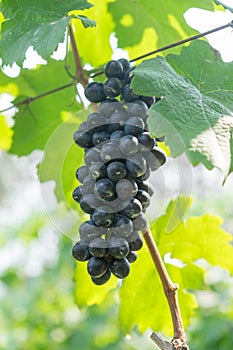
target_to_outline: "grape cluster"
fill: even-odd
[[[167,160],[164,154],[157,146],[156,139],[152,138],[147,131],[147,119],[148,109],[156,101],[154,97],[140,96],[133,91],[130,85],[133,75],[133,70],[126,58],[108,62],[105,66],[104,72],[107,78],[104,83],[98,82],[89,83],[85,89],[85,95],[92,103],[99,103],[97,112],[91,113],[74,134],[74,140],[78,146],[84,148],[85,154],[84,158],[85,164],[77,169],[76,176],[80,184],[73,192],[73,199],[77,201],[84,212],[90,215],[90,219],[82,223],[79,228],[80,239],[74,246],[72,252],[74,258],[79,261],[88,261],[87,270],[93,282],[97,285],[105,284],[112,274],[121,279],[125,278],[130,273],[130,264],[136,260],[138,250],[142,248],[143,242],[139,232],[145,230],[147,226],[145,212],[150,203],[150,198],[153,193],[153,188],[146,181],[149,177],[151,172],[159,168]]]

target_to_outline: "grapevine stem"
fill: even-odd
[[[147,228],[143,233],[144,239],[148,247],[149,251],[154,263],[160,278],[169,306],[172,319],[174,332],[174,336],[172,340],[170,349],[188,350],[185,333],[182,320],[180,309],[179,307],[177,294],[178,286],[172,282],[161,257],[159,251],[149,228]],[[157,333],[153,333],[151,337],[154,342],[159,346],[161,350],[169,350],[168,343],[161,340]]]
[[[84,73],[81,61],[75,39],[72,27],[73,26],[69,25],[69,32],[71,44],[74,60],[76,71],[76,75],[75,73],[76,79],[76,80],[80,82],[84,87],[88,84],[88,80]]]

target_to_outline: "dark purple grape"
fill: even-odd
[[[118,130],[114,131],[111,133],[110,140],[118,140],[122,138],[122,137],[126,135],[124,131],[122,130]]]
[[[132,155],[129,160],[128,158],[126,161],[126,167],[129,173],[133,178],[142,176],[146,171],[147,170],[147,166],[145,158],[140,154],[139,153],[134,155]]]
[[[150,196],[147,192],[142,190],[138,190],[137,194],[135,198],[136,198],[141,202],[143,209],[147,208],[150,204]]]
[[[104,86],[104,91],[106,95],[106,96],[113,97],[119,96],[121,92],[121,88],[122,84],[120,80],[118,78],[112,77],[105,81]]]
[[[133,251],[137,251],[141,249],[143,245],[143,241],[142,238],[139,234],[139,233],[135,231],[135,232],[131,233],[133,234],[127,238],[127,240],[129,243],[130,249]]]
[[[102,206],[102,207],[97,208],[92,215],[92,219],[95,225],[100,227],[104,227],[107,228],[111,226],[114,220],[116,214],[109,212],[109,207]]]
[[[126,258],[128,258],[126,259],[130,262],[128,263],[132,263],[136,261],[137,257],[137,253],[134,251],[130,251]]]
[[[115,161],[111,163],[107,166],[106,172],[107,170],[107,175],[110,180],[114,182],[117,182],[122,179],[126,177],[127,171],[125,165],[125,164],[119,161]]]
[[[149,109],[156,101],[155,97],[149,96],[140,96],[140,99],[145,102]]]
[[[94,131],[92,132],[99,131],[105,131],[106,127],[106,120],[104,116],[99,113],[98,113],[94,112],[96,113],[91,113],[88,117],[87,121],[88,129]]]
[[[111,264],[111,272],[118,278],[122,279],[128,276],[128,275],[130,271],[130,265],[127,259],[125,258],[121,259],[115,259]]]
[[[120,62],[123,68],[123,71],[124,73],[130,69],[130,64],[128,60],[124,58],[120,58],[119,60],[118,58],[118,62]]]
[[[96,196],[104,200],[109,201],[110,201],[115,198],[115,185],[110,179],[106,178],[99,179],[101,180],[96,181],[94,188],[94,193],[95,191]]]
[[[144,119],[147,117],[148,108],[146,104],[146,103],[141,100],[136,100],[131,103],[128,104],[128,110],[127,110],[129,115],[132,116],[136,116],[141,118]]]
[[[121,237],[127,237],[131,235],[133,231],[133,224],[131,219],[124,215],[119,214],[117,215],[116,216],[113,225],[112,224],[113,228],[112,231],[116,236]]]
[[[147,192],[150,196],[150,197],[153,196],[154,192],[153,188],[151,184],[147,182],[139,181],[137,179],[137,185],[139,190],[142,190]]]
[[[94,239],[97,238],[98,238],[104,233],[103,229],[100,228],[96,226],[93,222],[94,221],[89,220],[82,223],[79,228],[80,239],[84,241],[89,242]]]
[[[90,276],[96,278],[102,277],[109,267],[109,265],[107,261],[103,258],[101,258],[91,257],[88,262],[87,266],[87,270]]]
[[[93,134],[92,139],[92,141],[94,145],[98,145],[103,143],[109,140],[110,136],[110,133],[106,131],[97,131]]]
[[[125,200],[133,198],[137,193],[138,189],[137,183],[134,180],[130,179],[123,179],[119,181],[118,181],[116,185],[116,192],[119,198]]]
[[[138,149],[138,141],[137,137],[128,134],[128,135],[123,136],[120,140],[120,148],[123,154],[128,155],[132,155],[137,153]]]
[[[137,94],[131,89],[130,84],[125,84],[122,89],[122,91],[121,95],[122,99],[126,101],[127,102],[132,102],[138,99],[139,97],[139,95]]]
[[[76,176],[77,180],[81,183],[83,183],[84,178],[89,175],[89,168],[86,166],[82,166],[78,168],[76,172]]]
[[[142,209],[142,205],[140,201],[138,199],[134,198],[128,203],[128,205],[121,211],[121,215],[122,214],[126,216],[131,219],[134,219],[141,213]]]
[[[143,152],[143,150],[147,151],[148,150],[152,150],[154,148],[155,144],[155,139],[149,136],[151,135],[147,132],[143,132],[142,134],[138,136],[138,140],[140,144],[141,145],[142,145],[141,149]]]
[[[106,177],[106,167],[104,163],[100,162],[96,162],[96,163],[91,164],[89,170],[90,175],[94,180],[98,180],[102,178]]]
[[[89,148],[93,147],[92,138],[92,134],[94,133],[90,130],[91,131],[85,131],[79,130],[75,132],[73,138],[76,144],[81,147],[84,148]]]
[[[75,188],[72,194],[73,198],[76,202],[80,203],[80,199],[81,200],[83,195],[87,193],[87,192],[84,187],[85,186],[77,186],[79,187]]]
[[[116,237],[112,237],[109,242],[109,251],[110,255],[116,259],[121,259],[125,257],[129,254],[129,250],[130,251],[128,242],[124,238]]]
[[[91,277],[92,281],[95,285],[102,285],[104,284],[110,279],[111,275],[111,271],[110,269],[106,269],[108,270],[100,277],[94,278],[96,277]]]
[[[84,93],[86,97],[90,102],[94,102],[97,103],[102,101],[106,99],[106,96],[104,91],[104,87],[103,83],[97,82],[90,82],[86,87],[84,91]]]
[[[85,162],[89,167],[92,163],[96,162],[100,162],[101,160],[100,150],[95,147],[96,148],[92,148],[87,151],[84,157]]]
[[[99,113],[100,113],[106,118],[110,118],[111,115],[116,111],[118,111],[123,110],[123,106],[121,102],[114,98],[109,98],[102,102],[99,106]]]
[[[75,259],[79,261],[84,261],[89,260],[89,259],[91,256],[90,251],[89,253],[88,243],[84,241],[79,241],[74,245],[72,250],[72,254]]]
[[[120,158],[121,158],[121,152],[119,147],[112,141],[106,143],[102,146],[101,153],[100,151],[101,159],[105,162],[109,162],[107,161],[114,160]]]
[[[98,201],[94,194],[90,193],[89,194],[85,194],[81,199],[80,202],[80,206],[83,211],[88,214],[92,214],[97,207],[101,205],[100,201]]]
[[[143,131],[145,127],[145,125],[142,119],[138,117],[130,117],[125,124],[124,128],[124,132],[125,130],[126,134],[130,134],[135,136],[139,136]]]
[[[121,63],[119,61],[111,60],[105,65],[104,69],[104,73],[108,78],[115,77],[119,79],[123,79],[124,75],[123,71],[123,67]]]
[[[93,240],[89,243],[89,252],[90,252],[92,256],[102,258],[100,257],[104,257],[108,252],[108,244],[105,239],[101,238],[97,238]]]

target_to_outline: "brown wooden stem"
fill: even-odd
[[[75,66],[76,73],[75,76],[78,82],[79,81],[84,87],[88,84],[88,80],[84,73],[81,61],[76,43],[72,27],[73,26],[69,25],[69,31],[70,39]]]
[[[169,306],[172,319],[174,332],[174,336],[171,343],[172,347],[170,349],[188,350],[188,348],[184,329],[182,321],[181,313],[179,307],[177,294],[178,286],[172,282],[169,276],[163,261],[161,257],[156,244],[149,228],[147,228],[143,233],[144,238],[156,268],[160,278]],[[156,333],[153,333],[151,337],[153,341],[160,347],[161,350],[168,350],[168,343],[163,341],[161,339]],[[160,339],[161,341],[159,346],[159,342],[158,339]]]

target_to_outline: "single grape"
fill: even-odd
[[[110,279],[111,275],[111,271],[110,269],[106,269],[108,270],[100,277],[94,278],[96,277],[91,277],[92,281],[95,285],[102,285],[104,284]]]
[[[76,202],[80,203],[80,199],[81,200],[83,195],[87,193],[87,192],[84,187],[85,186],[77,186],[79,187],[75,188],[72,194],[73,198]]]
[[[91,256],[90,251],[89,253],[88,243],[84,241],[79,241],[74,245],[72,250],[72,254],[75,259],[79,261],[84,261],[88,260]]]
[[[142,190],[138,190],[137,194],[135,198],[137,199],[141,202],[142,206],[143,209],[147,208],[150,204],[150,196],[147,192]]]
[[[112,132],[110,136],[110,140],[112,141],[113,140],[117,140],[117,141],[122,138],[122,137],[126,135],[124,131],[122,130],[116,130]]]
[[[119,96],[121,92],[121,88],[122,84],[120,80],[118,78],[112,77],[105,81],[104,86],[104,91],[106,95],[106,96],[113,97]]]
[[[143,132],[140,136],[139,134],[138,140],[140,144],[141,146],[142,144],[141,150],[143,151],[144,149],[142,148],[145,148],[145,151],[150,150],[152,150],[154,148],[155,144],[155,139],[151,137],[150,136],[148,132]]]
[[[130,69],[130,64],[128,60],[124,58],[120,58],[119,60],[118,58],[118,62],[120,62],[123,68],[123,71],[124,73]]]
[[[108,78],[115,77],[119,79],[123,79],[124,75],[123,71],[123,67],[121,63],[119,61],[111,60],[105,65],[104,69],[104,73]]]
[[[123,200],[131,199],[132,198],[137,194],[138,188],[137,184],[134,180],[130,179],[123,179],[119,181],[118,181],[116,185],[116,192],[119,198],[120,198]]]
[[[129,115],[132,116],[136,116],[141,118],[144,119],[147,117],[148,109],[146,103],[141,100],[136,100],[131,103],[128,104],[128,108],[127,110]]]
[[[88,175],[88,177],[87,175],[83,181],[83,186],[85,190],[86,193],[92,193],[94,190],[95,180],[90,176],[92,175]]]
[[[103,83],[97,82],[90,82],[86,87],[84,91],[84,93],[86,97],[90,102],[94,102],[97,103],[102,101],[106,99],[106,96],[104,91],[104,87]]]
[[[155,102],[157,102],[155,98],[156,97],[148,96],[140,96],[140,99],[144,102],[145,102],[149,109]]]
[[[98,113],[94,112],[96,113],[91,113],[88,117],[87,121],[88,129],[94,131],[92,132],[99,131],[105,131],[106,127],[106,118],[102,115],[99,113]]]
[[[85,160],[86,165],[90,166],[91,164],[95,162],[99,162],[101,161],[101,157],[100,150],[95,147],[96,148],[92,148],[87,151],[84,157],[84,162]]]
[[[90,276],[93,277],[98,278],[102,276],[106,272],[109,267],[109,265],[107,261],[103,258],[101,258],[91,257],[88,262],[87,266],[87,270]]]
[[[137,185],[139,190],[142,190],[147,192],[150,196],[150,197],[153,196],[154,192],[153,188],[151,184],[147,182],[139,181],[137,179]]]
[[[126,216],[131,219],[134,219],[141,213],[142,209],[142,205],[140,201],[138,199],[134,198],[128,203],[128,205],[121,211],[121,215],[122,214]]]
[[[100,201],[98,201],[94,194],[90,193],[89,194],[85,194],[81,199],[80,202],[80,206],[81,208],[85,213],[92,214],[97,207],[100,206]]]
[[[151,172],[150,168],[147,168],[144,174],[136,178],[137,181],[143,181],[147,180],[150,176]]]
[[[111,115],[116,111],[118,111],[123,110],[123,106],[121,102],[114,98],[109,98],[102,102],[99,106],[99,113],[100,113],[106,118],[110,118]]]
[[[123,154],[128,155],[132,155],[137,153],[138,149],[138,141],[137,137],[127,134],[129,135],[123,136],[120,140],[120,148]]]
[[[83,183],[84,178],[89,175],[89,170],[88,166],[82,166],[78,168],[76,172],[76,176],[77,180],[81,183]]]
[[[97,238],[99,238],[104,232],[102,228],[96,226],[93,221],[89,220],[82,223],[79,228],[80,239],[84,241],[89,242],[94,239]]]
[[[119,214],[117,215],[116,216],[113,224],[113,228],[112,230],[115,235],[119,237],[127,237],[131,235],[133,231],[133,223],[131,219],[124,215]]]
[[[104,162],[107,162],[111,160],[115,160],[116,159],[121,158],[121,153],[120,148],[112,141],[108,141],[110,142],[105,143],[102,147],[100,154],[101,158]]]
[[[130,252],[128,241],[123,238],[116,237],[112,237],[109,242],[109,252],[111,256],[117,259],[121,259],[125,257],[129,254],[129,250]]]
[[[166,155],[162,151],[157,148],[153,148],[149,153],[148,151],[145,155],[148,167],[150,167],[152,171],[154,171],[156,170],[166,162]]]
[[[128,263],[132,263],[136,261],[137,257],[137,253],[134,251],[130,251],[128,255],[127,254],[126,259],[130,262]]]
[[[92,164],[91,163],[89,170],[90,175],[94,180],[98,180],[103,178],[106,177],[106,167],[104,163],[100,162],[96,162]]]
[[[96,195],[98,197],[102,199],[107,201],[111,201],[114,197],[115,199],[115,185],[110,179],[106,178],[99,179],[101,180],[96,181],[94,188],[94,192]]]
[[[95,225],[101,227],[105,227],[107,228],[111,226],[114,220],[116,214],[109,212],[109,207],[102,206],[102,207],[97,208],[92,215],[92,219]]]
[[[79,130],[74,133],[73,138],[76,144],[81,147],[84,148],[89,148],[93,147],[92,138],[92,134],[94,133],[90,130],[91,131],[85,131]]]
[[[126,111],[124,110],[121,111],[115,111],[111,116],[109,121],[108,130],[111,133],[116,130],[122,130],[128,118],[128,115]]]
[[[131,134],[135,136],[139,136],[143,131],[145,127],[145,125],[142,119],[138,117],[130,117],[125,124],[124,129],[124,130],[127,134]]]
[[[94,145],[98,145],[105,142],[106,141],[108,141],[110,137],[110,133],[106,131],[97,131],[93,134],[92,139],[92,141]]]
[[[100,257],[104,257],[108,252],[108,244],[105,239],[101,238],[97,238],[93,240],[89,243],[89,252],[93,255],[91,256],[102,258]]]
[[[121,95],[122,99],[126,101],[127,102],[131,102],[138,99],[139,97],[139,95],[137,94],[131,89],[130,84],[125,84],[122,89],[122,91]]]
[[[124,163],[123,163],[119,161],[114,161],[108,165],[106,171],[107,169],[107,174],[108,178],[114,182],[116,182],[124,178],[126,178],[125,177],[127,173],[126,167],[125,167]]]
[[[131,236],[128,237],[127,240],[129,242],[129,246],[131,251],[137,251],[141,249],[143,245],[143,241],[141,236],[140,236],[138,232],[134,231]]]
[[[111,272],[118,278],[122,279],[128,276],[128,275],[130,271],[130,265],[127,259],[125,258],[121,259],[115,259],[111,264]]]
[[[126,167],[129,173],[132,177],[139,177],[143,175],[146,171],[147,170],[147,166],[145,158],[140,154],[139,153],[134,155],[132,155],[129,160],[128,158],[126,161]]]

